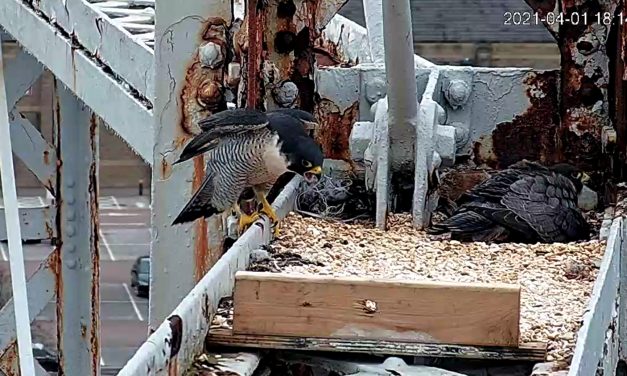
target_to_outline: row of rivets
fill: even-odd
[[[67,189],[65,193],[65,203],[67,204],[64,209],[66,216],[65,231],[68,238],[74,237],[76,230],[75,224],[71,223],[76,221],[75,209],[73,206],[75,202],[75,198],[73,190],[75,183],[74,179],[68,178],[66,185]],[[68,241],[64,246],[64,250],[65,250],[73,254],[76,250],[76,245],[69,238]],[[66,266],[70,269],[75,269],[77,266],[77,261],[74,257],[70,259],[66,259],[65,262]]]

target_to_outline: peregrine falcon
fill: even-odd
[[[590,227],[577,206],[578,195],[590,177],[571,165],[563,163],[547,167],[534,162],[523,160],[499,172],[462,195],[456,203],[457,207],[452,216],[440,223],[434,225],[426,231],[431,234],[451,233],[451,239],[465,241],[501,242],[506,241],[525,243],[547,243],[576,241],[589,239]]]
[[[247,187],[252,187],[259,201],[263,206],[261,212],[267,215],[274,223],[278,222],[278,218],[265,197],[265,193],[283,173],[290,171],[300,174],[310,184],[317,182],[322,172],[323,154],[319,145],[306,133],[301,120],[287,113],[278,111],[265,114],[257,110],[243,109],[234,109],[220,112],[200,121],[199,125],[202,130],[185,148],[176,164],[207,151],[206,175],[201,186],[174,221],[172,225],[192,221],[198,218],[212,216],[234,207],[241,194]],[[240,231],[258,218],[258,213],[250,216],[240,213],[239,225]]]
[[[313,115],[306,111],[292,108],[287,108],[279,109],[264,113],[257,110],[243,109],[237,108],[218,112],[199,122],[201,132],[197,135],[186,145],[178,159],[174,164],[183,162],[203,153],[212,148],[212,143],[217,142],[216,136],[215,132],[219,132],[221,127],[225,127],[228,132],[229,127],[233,127],[240,128],[245,131],[249,127],[262,127],[266,124],[279,116],[280,120],[285,118],[279,115],[288,115],[298,120],[290,122],[291,125],[302,127],[306,130],[314,128],[317,124]]]

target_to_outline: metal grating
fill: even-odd
[[[107,1],[91,0],[90,3],[109,17],[115,25],[126,30],[132,35],[134,40],[143,43],[152,48],[154,47],[155,2],[155,0],[137,0]]]

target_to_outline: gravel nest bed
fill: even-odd
[[[539,341],[548,343],[547,360],[561,363],[565,368],[570,363],[577,335],[605,249],[605,241],[595,240],[577,243],[534,244],[530,245],[509,243],[500,244],[468,243],[446,240],[436,240],[411,226],[411,216],[403,214],[390,215],[387,232],[376,229],[370,223],[348,224],[306,217],[292,213],[282,223],[280,236],[273,242],[269,259],[251,264],[250,270],[337,276],[369,276],[375,278],[422,279],[441,281],[514,283],[521,285],[521,342]]]

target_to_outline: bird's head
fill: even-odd
[[[551,170],[567,177],[574,185],[578,194],[582,191],[584,185],[590,181],[590,176],[575,166],[567,163],[559,163],[554,165],[550,168]]]
[[[324,157],[321,147],[311,138],[307,136],[301,136],[297,143],[297,147],[287,153],[288,157],[288,170],[289,170],[303,176],[305,180],[308,184],[313,184],[319,181],[322,174],[322,168]]]
[[[324,157],[321,147],[313,138],[308,135],[302,123],[315,122],[314,116],[305,111],[294,109],[276,110],[268,114],[270,121],[269,127],[279,135],[281,153],[285,155],[287,164],[287,169],[304,177],[307,183],[313,184],[319,181],[322,174],[322,168]]]
[[[280,108],[273,111],[267,114],[272,117],[274,112],[283,115],[287,115],[297,119],[302,123],[306,131],[308,131],[317,127],[318,123],[313,114],[309,112],[300,109],[294,108]]]

